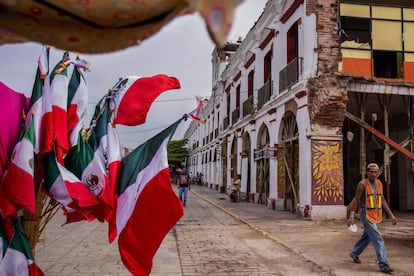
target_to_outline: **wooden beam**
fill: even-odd
[[[408,150],[406,149],[396,142],[379,131],[372,127],[364,121],[352,114],[346,111],[343,111],[344,115],[348,118],[372,133],[394,148],[402,153],[412,160],[414,160],[414,154]]]

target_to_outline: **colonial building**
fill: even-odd
[[[201,113],[207,123],[192,122],[185,134],[189,147],[188,165],[190,171],[203,173],[204,185],[225,193],[237,174],[241,174],[241,191],[245,200],[273,209],[299,212],[314,219],[345,218],[346,206],[352,198],[358,181],[365,176],[366,163],[375,162],[381,165],[386,198],[393,209],[414,210],[413,160],[414,96],[414,2],[409,0],[269,0],[263,12],[244,39],[213,51],[212,95]]]

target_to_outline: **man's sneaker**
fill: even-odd
[[[361,262],[358,256],[354,255],[351,253],[350,252],[350,257],[353,259],[354,263],[361,263]]]
[[[385,265],[381,267],[380,270],[382,272],[388,274],[392,274],[393,270],[394,271],[393,269],[388,266],[390,265]]]

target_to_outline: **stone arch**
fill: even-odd
[[[238,164],[237,160],[238,148],[237,138],[238,137],[234,136],[232,141],[231,148],[231,174],[230,176],[233,180],[237,175],[237,170]]]
[[[248,195],[251,193],[251,152],[252,148],[250,135],[247,131],[243,133],[242,138],[242,142],[241,163],[241,167],[242,189],[242,198],[245,196],[248,201],[249,199]]]
[[[277,154],[278,164],[278,197],[283,199],[283,209],[292,211],[293,213],[296,209],[296,204],[300,202],[299,197],[299,133],[295,114],[292,110],[288,110],[283,116],[279,130],[279,141]]]

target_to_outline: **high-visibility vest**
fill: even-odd
[[[368,179],[365,179],[365,189],[366,203],[365,201],[366,207],[366,216],[368,220],[372,223],[380,223],[382,220],[382,199],[383,195],[382,190],[382,184],[380,180],[376,179],[376,195],[374,192],[370,183]]]

